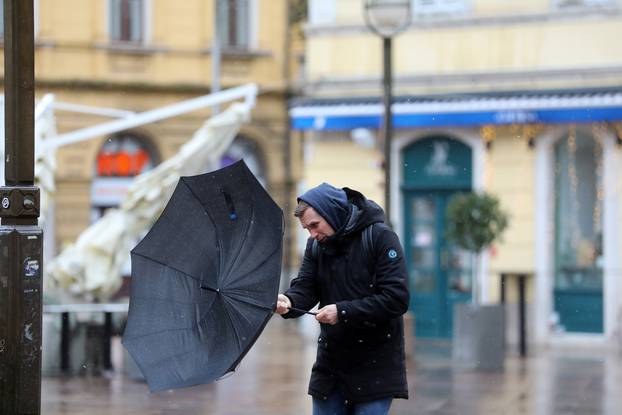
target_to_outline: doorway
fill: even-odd
[[[472,171],[472,152],[470,147],[459,141],[446,136],[431,136],[415,142],[403,150],[403,181],[402,186],[405,247],[409,275],[410,307],[415,316],[415,329],[418,337],[451,337],[453,324],[453,309],[455,304],[468,302],[471,297],[473,258],[471,254],[452,245],[445,239],[446,227],[446,208],[452,197],[460,193],[471,191]]]

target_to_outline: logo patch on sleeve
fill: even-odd
[[[394,249],[390,249],[388,252],[388,256],[390,259],[394,259],[397,258],[398,255],[396,250]]]

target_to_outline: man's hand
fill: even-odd
[[[276,312],[281,315],[286,314],[291,306],[291,302],[288,297],[282,294],[279,294],[277,300],[277,305]]]
[[[335,304],[331,304],[321,308],[316,316],[316,320],[322,323],[333,325],[338,322],[338,315],[337,308]]]

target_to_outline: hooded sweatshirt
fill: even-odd
[[[310,205],[321,216],[325,219],[335,232],[339,231],[345,224],[348,218],[350,211],[348,200],[346,193],[343,189],[337,188],[327,183],[324,183],[311,189],[298,197],[297,201],[303,201]]]
[[[322,400],[338,387],[349,402],[362,402],[387,397],[406,398],[408,394],[405,370],[402,314],[408,309],[407,267],[398,236],[384,224],[384,213],[378,205],[352,189],[337,189],[327,184],[323,184],[302,195],[299,199],[307,202],[328,222],[333,221],[336,233],[319,244],[317,256],[312,255],[313,240],[309,238],[300,271],[285,294],[296,308],[307,310],[319,303],[319,308],[335,303],[339,318],[336,325],[321,324],[316,363],[313,367],[308,393]],[[372,250],[363,248],[362,230],[375,223],[372,229]],[[297,311],[289,311],[283,318],[295,318],[304,315]],[[343,203],[343,195],[347,196],[347,211]]]

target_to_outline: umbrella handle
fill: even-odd
[[[317,312],[306,311],[304,310],[292,307],[289,307],[289,310],[293,311],[300,312],[307,314],[314,315],[314,316],[318,314]]]

